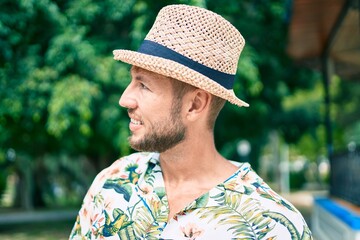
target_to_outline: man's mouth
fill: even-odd
[[[135,125],[142,125],[143,124],[142,121],[136,120],[132,118],[130,118],[130,122]]]

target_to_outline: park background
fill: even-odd
[[[250,104],[250,108],[239,108],[227,103],[219,117],[215,129],[216,146],[225,157],[238,161],[246,161],[277,191],[287,196],[301,192],[327,194],[330,180],[330,154],[356,151],[360,142],[360,76],[340,76],[333,70],[326,87],[322,70],[317,64],[303,64],[289,54],[290,31],[294,3],[288,0],[228,0],[224,1],[212,0],[155,1],[146,0],[0,0],[0,217],[17,216],[16,220],[0,222],[0,239],[66,239],[69,234],[82,200],[95,175],[120,157],[131,153],[127,140],[129,133],[127,112],[118,105],[119,98],[130,80],[128,65],[113,60],[112,49],[137,49],[152,25],[158,11],[165,5],[179,3],[201,6],[220,14],[231,22],[244,36],[246,45],[240,58],[234,89],[237,96]],[[311,210],[299,208],[308,216]],[[332,102],[325,103],[327,92]],[[331,142],[329,139],[329,122],[331,127]]]

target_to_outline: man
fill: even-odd
[[[218,114],[226,100],[239,106],[249,106],[245,102],[237,98],[232,90],[233,81],[239,57],[244,45],[244,38],[230,23],[220,16],[202,8],[183,5],[170,5],[160,11],[154,24],[138,51],[114,50],[114,58],[132,65],[130,83],[120,99],[120,105],[128,109],[131,135],[129,139],[131,147],[141,152],[122,158],[100,173],[95,179],[85,198],[70,238],[75,239],[248,239],[311,239],[311,233],[300,213],[288,202],[271,190],[251,168],[248,163],[235,163],[227,160],[218,153],[214,145],[213,127]]]

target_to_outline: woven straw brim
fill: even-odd
[[[113,52],[115,60],[118,60],[127,63],[131,65],[137,66],[156,73],[179,80],[204,90],[214,95],[224,99],[235,105],[242,107],[243,106],[248,108],[249,104],[236,97],[233,90],[229,90],[207,77],[185,66],[174,61],[163,58],[128,50],[114,50]]]

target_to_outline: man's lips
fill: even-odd
[[[141,128],[143,124],[144,123],[140,120],[138,120],[132,117],[130,117],[130,121],[129,126],[130,130],[133,132]]]
[[[142,125],[142,121],[137,120],[132,118],[130,118],[130,122],[135,125]]]

